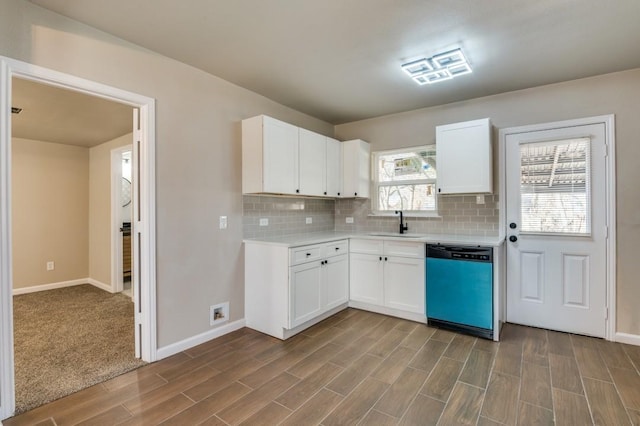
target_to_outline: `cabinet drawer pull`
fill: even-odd
[[[336,247],[335,250],[338,251],[341,249],[338,247]]]
[[[311,256],[311,253],[306,253],[307,258],[308,257]]]

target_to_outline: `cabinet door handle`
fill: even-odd
[[[382,261],[382,257],[380,255],[379,260]]]
[[[357,196],[357,192],[356,193],[355,191],[354,196]]]
[[[296,189],[296,193],[299,193],[301,191],[298,189]]]
[[[337,195],[340,196],[340,192],[338,192]]]
[[[389,259],[386,257],[383,259],[386,261]]]
[[[441,188],[438,188],[438,192],[440,193],[441,192]]]
[[[324,195],[327,195],[327,192],[325,190]]]

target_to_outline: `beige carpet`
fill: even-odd
[[[16,413],[20,413],[53,400],[139,367],[146,363],[134,358],[134,306],[130,298],[120,294],[111,294],[87,284],[72,287],[14,296],[14,328],[16,396]]]

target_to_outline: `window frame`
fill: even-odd
[[[434,210],[402,210],[405,216],[410,217],[440,217],[438,210],[438,196],[435,191],[437,186],[437,165],[435,169],[436,173],[436,178],[420,179],[384,182],[378,181],[379,173],[378,167],[379,163],[379,157],[383,155],[402,154],[407,154],[418,151],[436,151],[436,143],[387,150],[373,151],[371,157],[371,163],[372,176],[371,183],[372,187],[371,208],[370,216],[396,216],[395,210],[381,210],[378,208],[379,196],[379,187],[384,186],[417,185],[433,185],[434,191]]]

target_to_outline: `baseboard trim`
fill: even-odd
[[[615,341],[618,342],[633,345],[640,346],[640,335],[638,335],[626,333],[617,332],[615,335]]]
[[[18,295],[32,293],[49,290],[80,285],[89,283],[89,278],[82,278],[78,279],[60,282],[33,286],[30,287],[18,288],[13,289],[13,296]]]
[[[112,293],[114,293],[112,286],[99,281],[92,278],[88,278],[86,282],[102,290]]]
[[[205,332],[157,349],[156,353],[157,357],[156,359],[160,360],[203,343],[237,330],[241,328],[245,327],[245,319],[241,319]]]

